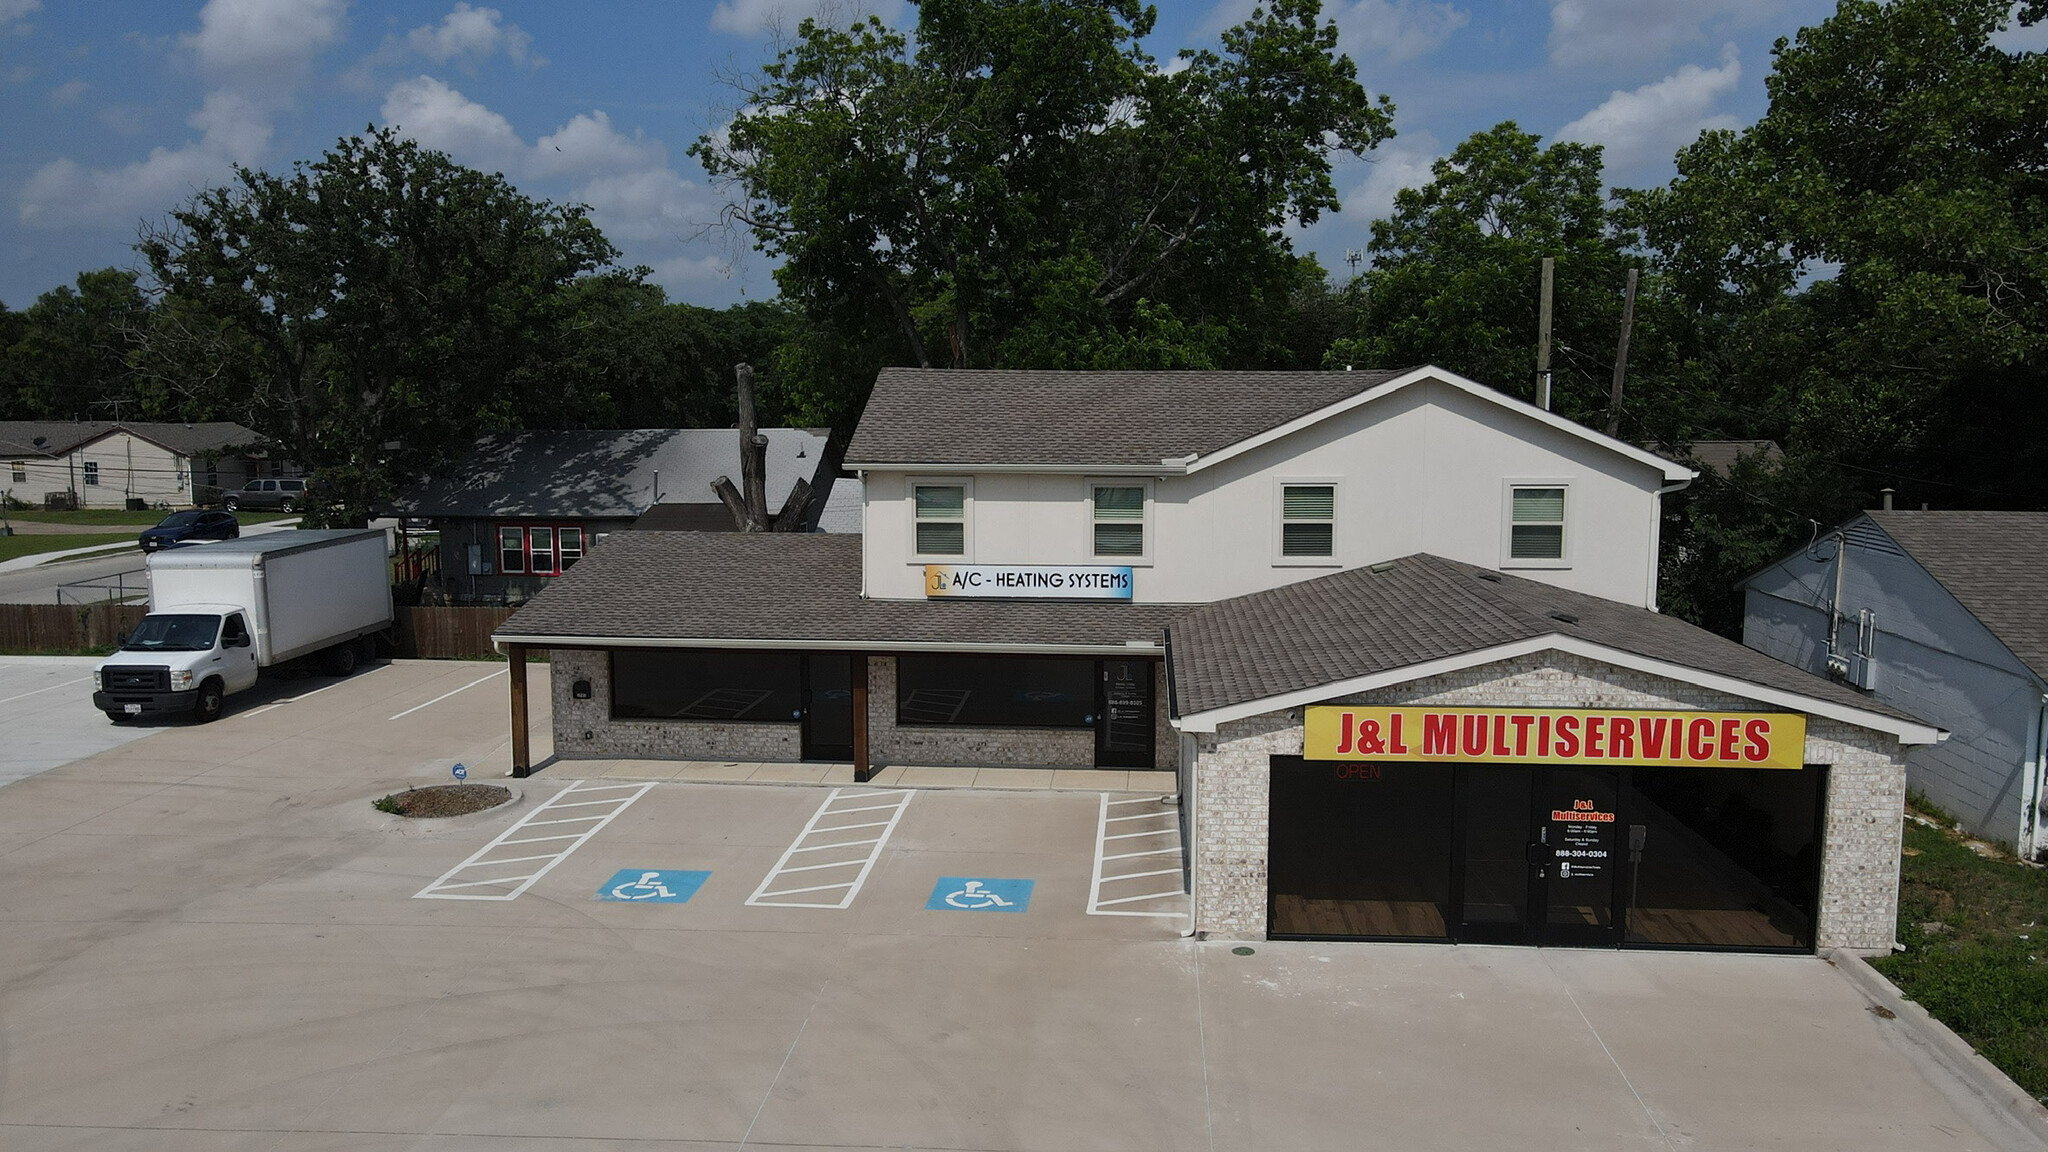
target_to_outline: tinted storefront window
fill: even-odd
[[[1095,719],[1097,662],[1090,660],[1002,657],[903,656],[898,659],[897,722],[907,725],[954,725],[988,727],[1092,727]]]
[[[1275,936],[1407,938],[1446,938],[1450,916],[1454,773],[1446,766],[1430,764],[1359,764],[1303,761],[1300,757],[1274,756],[1271,761],[1270,933]]]
[[[801,707],[801,655],[793,653],[736,653],[664,650],[625,650],[612,653],[612,717],[619,719],[645,719],[794,722]]]
[[[1628,845],[1636,869],[1628,903],[1625,942],[1638,945],[1805,949],[1812,947],[1819,853],[1818,832],[1823,770],[1812,766],[1801,770],[1639,768],[1634,771],[1622,809],[1630,824]]]

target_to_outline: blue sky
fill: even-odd
[[[774,295],[771,269],[737,237],[715,230],[720,199],[686,149],[725,120],[736,98],[720,78],[769,59],[771,30],[823,9],[847,16],[857,5],[809,0],[590,0],[574,3],[455,3],[450,0],[0,0],[0,251],[0,300],[17,309],[84,269],[132,264],[137,226],[227,177],[234,162],[282,172],[368,124],[390,124],[474,167],[503,172],[531,196],[584,202],[630,262],[649,265],[672,298],[711,306]],[[1611,184],[1640,185],[1669,179],[1671,153],[1704,127],[1746,125],[1762,112],[1772,41],[1831,12],[1829,0],[1331,0],[1325,5],[1368,86],[1395,99],[1397,136],[1366,162],[1346,162],[1336,174],[1345,207],[1296,239],[1337,271],[1400,186],[1426,182],[1429,162],[1468,135],[1508,118],[1537,133],[1606,144]],[[1253,0],[1165,2],[1149,50],[1164,62],[1181,46],[1206,46],[1253,7]],[[900,27],[915,19],[903,0],[864,4]]]

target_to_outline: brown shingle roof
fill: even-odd
[[[2048,512],[1950,511],[1894,511],[1868,511],[1867,517],[1895,541],[2037,675],[2048,677]]]
[[[806,642],[868,644],[877,651],[922,644],[1097,647],[1159,642],[1166,620],[1187,610],[1184,606],[1116,602],[863,600],[859,597],[862,537],[852,535],[649,532],[616,533],[502,624],[495,635],[543,641],[553,638],[602,638],[685,641],[754,640],[801,646]]]
[[[1405,374],[1409,369],[1335,372],[1240,372],[1206,371],[1105,372],[886,368],[881,371],[845,456],[848,468],[869,464],[939,464],[1156,465],[1163,460],[1216,451]]]
[[[1548,635],[1573,636],[1598,645],[1900,720],[1913,719],[1847,689],[1668,615],[1428,555],[1419,553],[1387,564],[1347,571],[1194,609],[1171,626],[1179,712],[1188,715],[1252,702]]]

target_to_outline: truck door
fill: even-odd
[[[231,693],[250,687],[257,681],[259,671],[252,637],[242,613],[230,613],[223,625],[219,648],[220,665],[226,690]]]

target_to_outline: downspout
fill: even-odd
[[[1829,604],[1830,622],[1827,650],[1827,657],[1832,662],[1839,654],[1839,633],[1842,616],[1840,608],[1844,579],[1846,540],[1846,532],[1838,532],[1835,537],[1837,548],[1835,563],[1833,594]]]
[[[2029,762],[2025,765],[2025,776],[2022,791],[2022,822],[2016,844],[2021,859],[2034,859],[2040,849],[2040,827],[2044,780],[2048,780],[2048,695],[2043,695],[2034,720]]]
[[[1651,517],[1649,559],[1645,606],[1653,612],[1658,610],[1658,589],[1661,555],[1661,518],[1663,497],[1688,487],[1692,481],[1688,478],[1655,490]]]
[[[861,517],[862,526],[861,530],[862,548],[861,581],[859,592],[859,597],[864,600],[869,597],[867,551],[871,544],[872,538],[869,533],[869,509],[865,491],[865,470],[857,470],[855,474],[860,485],[862,498]]]

